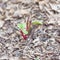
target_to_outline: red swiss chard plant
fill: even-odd
[[[20,30],[21,35],[25,41],[26,39],[27,41],[28,35],[29,37],[29,32],[32,26],[41,25],[43,23],[37,20],[36,20],[32,22],[29,18],[28,16],[28,21],[27,19],[25,23],[20,23],[17,25]]]
[[[20,32],[24,40],[26,40],[28,38],[30,27],[31,29],[31,21],[27,20],[26,21],[25,23],[20,23],[17,25],[20,30]]]

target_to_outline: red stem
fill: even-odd
[[[21,31],[20,32],[23,37],[25,41],[26,40],[28,36],[27,35],[23,35],[25,34]]]

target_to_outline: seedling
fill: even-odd
[[[25,34],[28,34],[28,31],[26,29],[26,23],[22,23],[18,24],[19,29]]]
[[[26,40],[27,38],[28,31],[26,29],[26,23],[20,23],[17,25],[20,30],[20,32],[24,39]]]
[[[20,23],[17,25],[20,30],[20,32],[24,39],[25,40],[28,38],[30,29],[32,28],[30,27],[34,25],[38,25],[42,24],[42,23],[38,21],[33,21],[32,23],[29,19],[24,23]]]

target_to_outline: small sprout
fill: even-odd
[[[28,31],[26,31],[26,24],[25,23],[21,23],[17,25],[20,30],[22,30],[24,34],[28,34]]]
[[[29,21],[29,17],[28,19],[25,23],[21,23],[17,24],[17,25],[20,30],[20,32],[24,39],[26,40],[29,34],[30,30],[31,29],[33,25],[41,25],[43,23],[39,21],[33,21],[32,24],[30,19]]]
[[[20,30],[20,32],[24,39],[26,40],[27,38],[28,31],[26,29],[26,23],[20,23],[17,25]]]
[[[39,21],[33,21],[32,24],[35,25],[41,25],[43,23]]]

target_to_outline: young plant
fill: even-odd
[[[24,23],[20,23],[17,25],[20,30],[20,32],[24,39],[25,41],[28,37],[29,32],[31,25],[31,21],[28,20]]]
[[[24,39],[26,40],[27,38],[28,31],[26,29],[26,24],[25,23],[22,23],[18,24],[18,26],[20,30],[20,32]]]
[[[30,27],[34,25],[38,25],[43,24],[41,22],[37,21],[30,22],[32,21],[28,19],[25,23],[20,23],[17,25],[20,30],[20,32],[22,36],[24,39],[25,40],[28,38],[30,29],[32,28]]]

